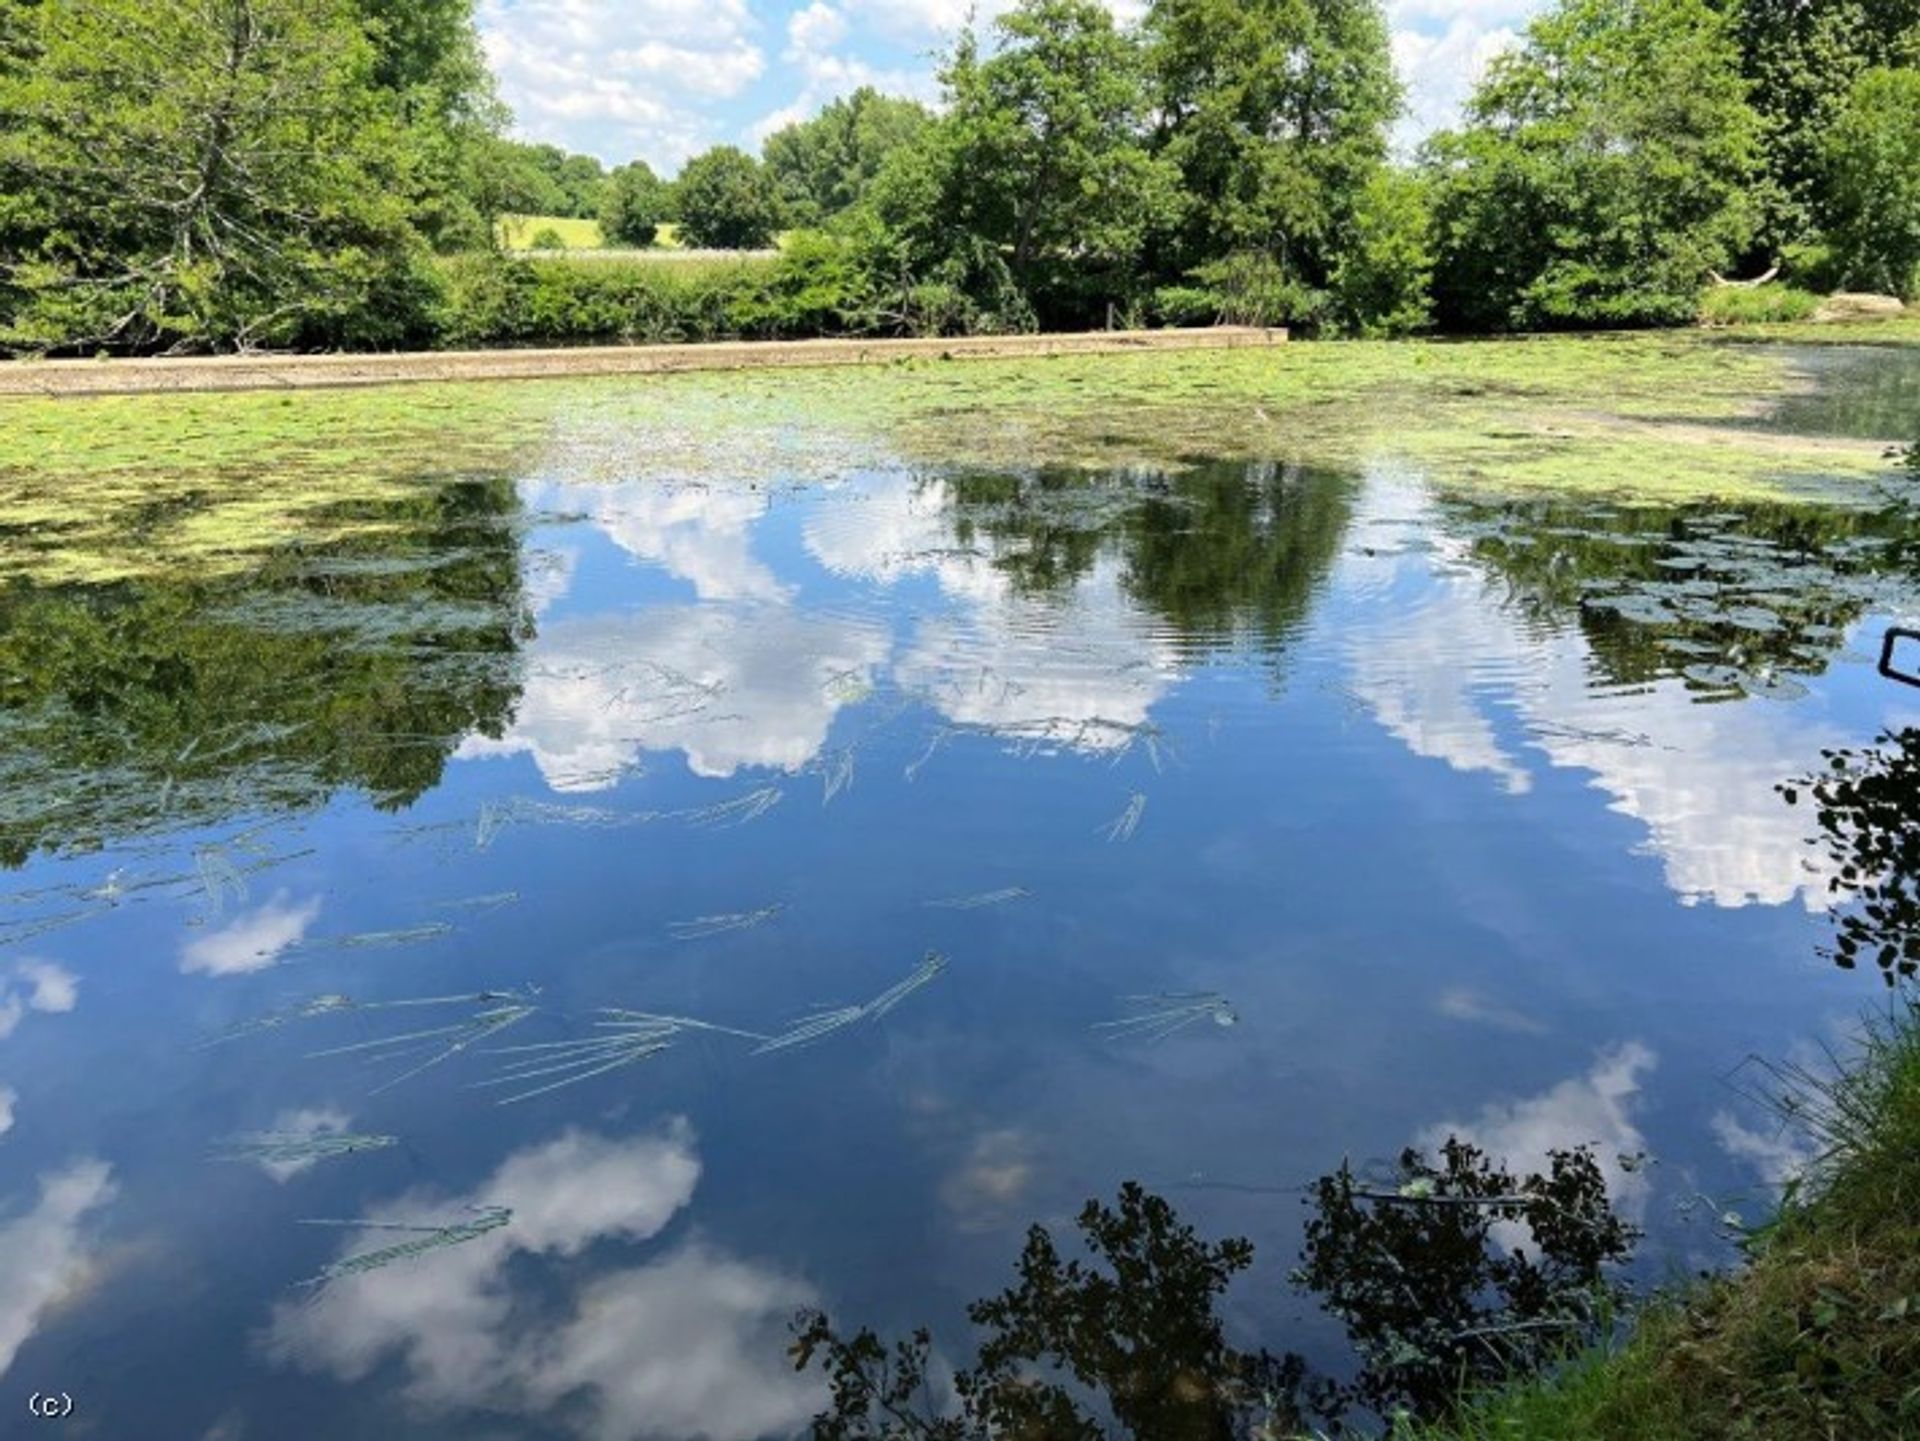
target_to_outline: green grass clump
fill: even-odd
[[[1705,325],[1718,326],[1766,323],[1794,323],[1809,320],[1821,305],[1821,297],[1811,292],[1785,285],[1769,285],[1755,288],[1739,286],[1714,286],[1703,295],[1700,311],[1700,322]]]
[[[1751,1264],[1734,1275],[1695,1285],[1662,1301],[1644,1315],[1632,1337],[1610,1352],[1587,1353],[1553,1375],[1469,1404],[1446,1425],[1402,1429],[1398,1441],[1889,1441],[1920,1436],[1920,1009],[1909,1003],[1904,1012],[1869,1028],[1861,1055],[1836,1078],[1817,1081],[1802,1071],[1781,1071],[1781,1107],[1823,1150],[1812,1170],[1788,1196],[1776,1221],[1751,1241]]]

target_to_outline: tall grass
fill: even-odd
[[[1756,287],[1722,285],[1709,288],[1702,297],[1699,318],[1701,324],[1711,326],[1799,322],[1809,320],[1823,302],[1819,295],[1787,285],[1771,285]]]

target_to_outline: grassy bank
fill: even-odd
[[[1696,1284],[1659,1302],[1642,1317],[1631,1338],[1613,1351],[1589,1354],[1554,1376],[1475,1403],[1449,1425],[1407,1430],[1399,1441],[1880,1441],[1920,1436],[1920,1008],[1910,1005],[1870,1030],[1862,1055],[1839,1079],[1816,1086],[1805,1078],[1786,1078],[1783,1102],[1822,1149],[1820,1158],[1768,1228],[1753,1238],[1751,1264],[1732,1276]]]

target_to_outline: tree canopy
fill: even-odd
[[[689,160],[675,182],[675,200],[681,237],[690,245],[726,249],[756,249],[771,245],[784,219],[772,177],[763,163],[734,146],[717,146]]]
[[[1469,328],[1490,329],[1681,322],[1692,319],[1709,272],[1730,265],[1754,235],[1759,123],[1748,99],[1731,24],[1705,0],[1566,0],[1532,23],[1520,48],[1497,59],[1471,101],[1464,129],[1435,139],[1429,150],[1436,183],[1437,301],[1442,320]]]

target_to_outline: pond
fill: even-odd
[[[1872,669],[1880,631],[1915,612],[1913,515],[1881,494],[1683,498],[1470,486],[1392,446],[1322,464],[1236,444],[1177,464],[1029,465],[834,443],[836,418],[780,417],[780,446],[719,470],[658,464],[663,433],[586,405],[507,460],[397,461],[383,490],[330,501],[331,529],[95,578],[19,572],[0,605],[0,1366],[8,1393],[67,1392],[97,1436],[756,1437],[801,1429],[822,1394],[784,1355],[796,1310],[964,1339],[964,1303],[1001,1285],[1030,1222],[1065,1228],[1084,1201],[1138,1179],[1209,1235],[1246,1235],[1259,1259],[1228,1301],[1229,1331],[1339,1366],[1339,1329],[1287,1284],[1311,1178],[1458,1134],[1529,1168],[1556,1146],[1594,1145],[1652,1278],[1731,1258],[1725,1212],[1760,1219],[1797,1146],[1740,1093],[1740,1063],[1834,1040],[1881,988],[1827,959],[1830,859],[1775,787],[1920,712]],[[1796,433],[1897,438],[1905,422],[1810,390],[1789,402]],[[1875,357],[1856,351],[1808,383],[1862,385]],[[622,390],[521,387],[536,411]],[[1877,394],[1911,400],[1912,365],[1892,351]],[[140,524],[194,510],[192,486]]]

